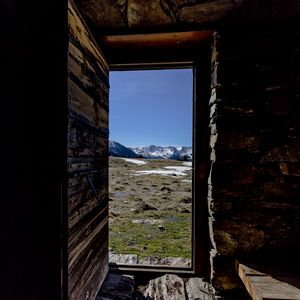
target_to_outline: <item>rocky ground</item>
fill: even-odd
[[[192,192],[192,163],[172,160],[163,160],[127,159],[110,157],[109,164],[109,180],[110,192],[109,196],[110,224],[110,261],[129,263],[174,265],[189,266],[191,258],[191,224],[192,216],[191,212]]]
[[[216,296],[214,288],[208,283],[197,277],[184,279],[174,274],[166,274],[160,277],[155,278],[151,280],[144,286],[138,286],[135,281],[134,277],[130,275],[109,273],[104,282],[97,296],[96,300],[216,300],[221,298]]]

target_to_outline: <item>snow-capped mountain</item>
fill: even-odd
[[[109,156],[136,158],[141,157],[149,159],[164,159],[187,160],[192,160],[192,148],[183,146],[180,147],[170,146],[165,147],[152,145],[148,146],[140,147],[127,147],[117,142],[113,141],[109,141]]]
[[[133,158],[137,158],[138,156],[134,151],[127,147],[117,142],[113,141],[109,141],[109,155],[111,156],[120,157]]]
[[[165,147],[159,146],[152,145],[148,146],[142,147],[129,148],[132,150],[137,154],[143,156],[144,158],[159,159],[173,159],[192,160],[192,148],[183,146],[181,147],[169,146]]]

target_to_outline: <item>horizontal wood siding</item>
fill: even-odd
[[[69,115],[68,128],[68,201],[69,227],[68,250],[68,281],[69,299],[76,300],[94,299],[108,271],[108,89],[108,67],[101,53],[80,16],[73,3],[69,2],[69,41],[68,74]]]

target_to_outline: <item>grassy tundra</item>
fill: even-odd
[[[110,251],[119,254],[136,254],[140,260],[146,257],[156,257],[160,258],[173,257],[191,259],[191,224],[192,216],[191,212],[192,184],[192,172],[190,163],[172,160],[147,160],[143,159],[133,160],[126,160],[122,158],[109,157],[109,168],[110,172],[109,176],[110,196],[109,202],[110,218]]]

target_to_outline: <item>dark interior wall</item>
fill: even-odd
[[[61,287],[61,252],[62,246],[61,235],[62,231],[61,220],[61,200],[62,168],[65,163],[64,150],[65,146],[66,122],[65,108],[67,93],[67,2],[62,0],[46,1],[13,1],[0,1],[1,66],[0,64],[1,82],[0,96],[1,100],[1,168],[0,194],[1,204],[0,229],[0,299],[11,300],[24,300],[35,299],[46,300],[60,299]]]
[[[213,50],[211,113],[211,132],[212,164],[209,186],[209,201],[213,219],[212,228],[216,254],[213,260],[214,283],[217,288],[229,290],[240,287],[233,268],[234,259],[256,262],[261,265],[269,263],[274,269],[278,268],[290,275],[296,275],[299,270],[299,260],[295,258],[300,249],[300,173],[299,169],[300,149],[299,141],[300,133],[300,59],[299,55],[300,43],[300,35],[299,26],[293,25],[274,24],[270,28],[220,30],[216,38],[216,44]]]

